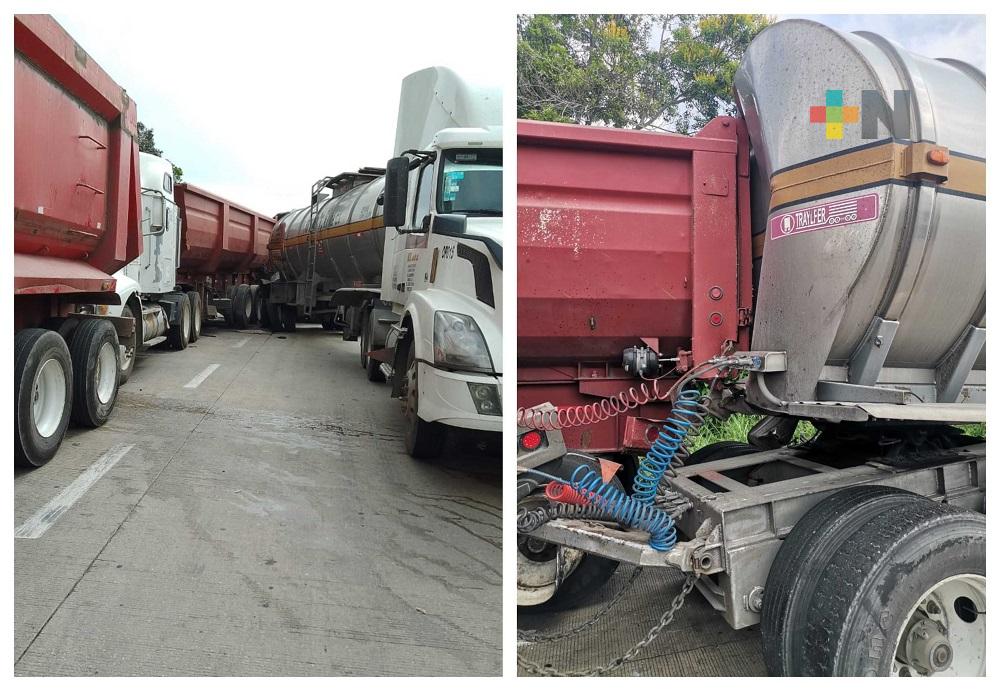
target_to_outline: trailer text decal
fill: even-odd
[[[772,240],[795,234],[871,220],[878,218],[879,212],[878,194],[866,194],[866,195],[839,200],[776,215],[770,219],[770,236]]]

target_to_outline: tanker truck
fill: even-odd
[[[772,675],[982,675],[985,671],[985,442],[962,425],[985,422],[985,75],[957,59],[924,59],[873,33],[843,34],[814,22],[790,19],[767,28],[751,43],[734,78],[739,117],[718,117],[691,136],[519,121],[518,125],[518,605],[531,608],[570,608],[602,586],[620,564],[680,570],[686,578],[678,601],[694,588],[736,629],[759,625],[767,669]],[[747,440],[716,443],[690,454],[687,446],[705,420],[737,413],[758,416]],[[520,652],[521,669],[552,674]],[[816,432],[793,442],[799,423],[810,422]]]
[[[281,215],[268,244],[274,273],[263,284],[266,323],[275,330],[291,330],[300,316],[319,318],[327,327],[341,326],[345,340],[360,340],[360,362],[370,381],[390,380],[391,397],[400,398],[406,422],[404,439],[407,452],[418,459],[439,456],[450,429],[472,430],[474,434],[499,434],[501,429],[502,315],[502,123],[500,89],[473,86],[445,67],[432,67],[409,75],[402,82],[394,152],[385,168],[366,168],[322,179],[313,186],[311,206]]]
[[[222,316],[226,323],[240,329],[258,322],[260,308],[257,287],[253,285],[253,272],[266,262],[266,244],[274,224],[272,219],[235,204],[188,183],[175,184],[173,168],[168,159],[140,152],[143,253],[115,274],[120,305],[112,309],[111,314],[136,319],[134,333],[123,342],[120,382],[126,382],[135,365],[137,349],[166,342],[171,348],[182,350],[199,339],[204,323]]]
[[[114,273],[140,254],[141,248],[136,104],[51,17],[44,15],[14,15],[14,47],[14,458],[17,465],[42,466],[56,454],[71,420],[82,426],[96,427],[105,423],[116,406],[121,345],[133,334],[133,320],[112,315],[118,301]]]

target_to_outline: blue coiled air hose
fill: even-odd
[[[598,472],[584,466],[577,467],[571,476],[570,485],[620,523],[638,529],[647,531],[650,535],[649,545],[658,551],[670,551],[677,541],[675,524],[669,514],[653,505],[660,482],[689,434],[698,428],[703,417],[700,393],[695,389],[687,389],[680,393],[650,450],[641,461],[634,480],[632,497],[604,482]]]

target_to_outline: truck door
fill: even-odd
[[[412,204],[412,213],[407,220],[406,233],[396,233],[394,229],[386,228],[387,242],[393,242],[393,265],[391,274],[390,299],[392,303],[405,304],[411,291],[427,287],[429,264],[427,247],[430,213],[433,207],[434,167],[433,162],[428,162],[420,168],[411,172],[411,189],[416,188]]]

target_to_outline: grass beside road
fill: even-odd
[[[762,417],[742,414],[733,414],[725,421],[712,417],[707,418],[698,435],[689,441],[689,448],[692,452],[710,444],[721,441],[737,441],[746,442],[748,433]],[[816,429],[809,421],[800,421],[793,438],[793,443],[804,441],[812,437],[816,433]],[[985,423],[957,426],[967,435],[985,439]]]

